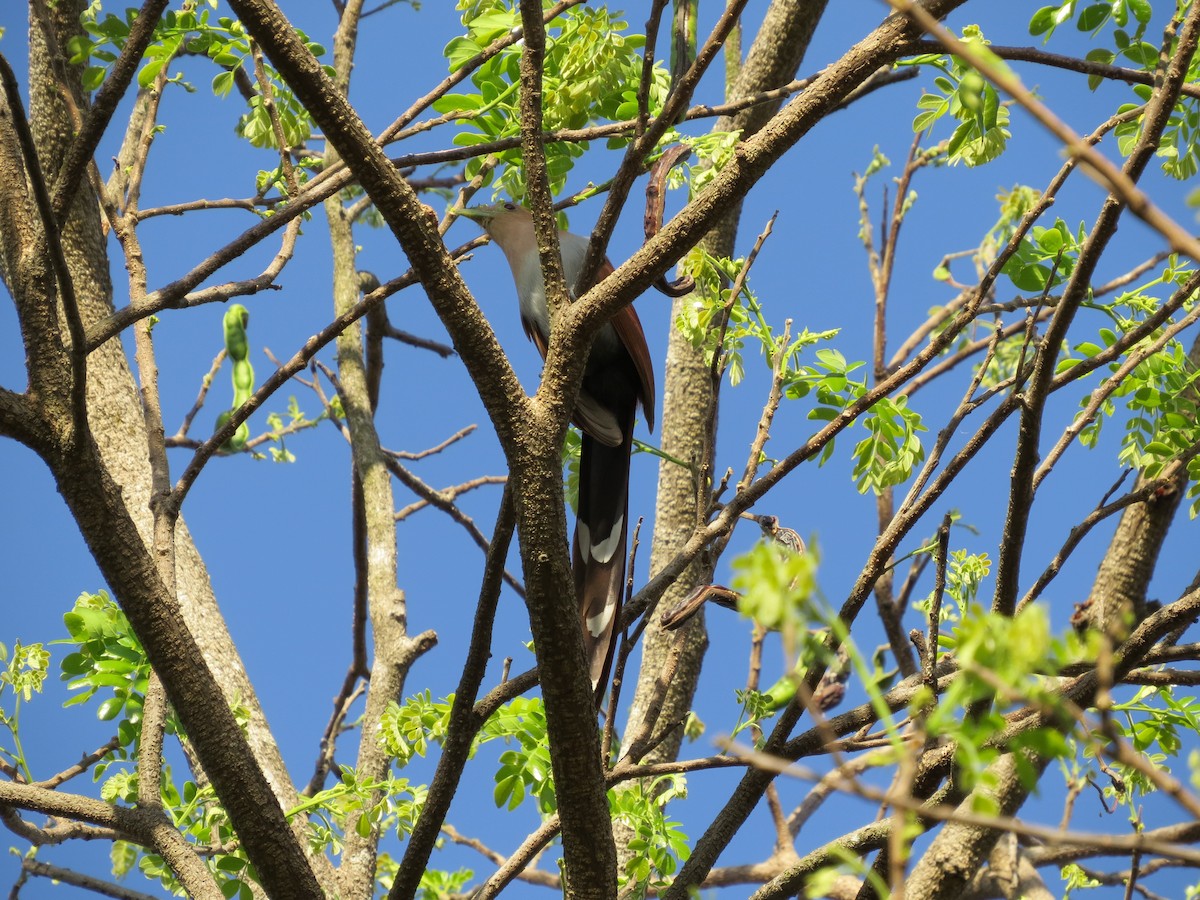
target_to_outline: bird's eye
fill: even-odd
[[[511,202],[505,202],[503,205],[506,211],[512,211],[516,209],[516,205]]]

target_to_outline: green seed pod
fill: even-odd
[[[255,378],[252,364],[248,360],[249,349],[246,329],[249,321],[249,312],[242,304],[232,304],[223,317],[223,328],[226,353],[231,362],[231,374],[233,390],[233,407],[218,416],[214,431],[220,430],[229,420],[235,411],[253,395]],[[249,438],[249,426],[243,421],[231,438],[221,445],[220,452],[225,453],[238,452],[244,448]]]
[[[239,406],[247,400],[253,394],[254,380],[254,369],[248,360],[244,359],[234,363],[232,371],[232,379],[235,393],[234,402],[235,406]]]
[[[249,438],[249,428],[247,423],[243,422],[229,439],[220,446],[219,453],[232,453],[242,451]],[[214,433],[222,428],[232,416],[234,410],[228,410],[221,413],[217,418],[214,429]]]
[[[240,304],[234,304],[227,310],[223,320],[225,343],[227,354],[233,361],[241,361],[246,359],[248,354],[248,341],[246,333],[249,317],[249,313],[246,307]]]
[[[772,712],[776,711],[787,705],[795,695],[798,687],[799,673],[794,671],[784,675],[763,694],[767,699],[767,709]]]

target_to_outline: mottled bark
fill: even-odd
[[[906,897],[910,900],[925,900],[935,898],[954,898],[962,895],[978,873],[981,863],[990,856],[1002,832],[973,824],[948,823],[928,851],[922,856],[905,882]],[[1021,782],[1014,753],[1002,756],[988,767],[988,779],[994,779],[990,788],[977,788],[959,807],[966,812],[973,810],[977,801],[984,796],[992,801],[998,814],[1011,817],[1023,804],[1030,791]],[[1039,775],[1049,762],[1048,758],[1030,758],[1028,763]]]
[[[1147,592],[1163,543],[1183,497],[1188,480],[1186,470],[1180,467],[1171,486],[1160,488],[1147,502],[1131,505],[1123,513],[1096,576],[1083,614],[1088,625],[1120,639],[1147,615]],[[1193,366],[1200,367],[1200,336],[1190,349],[1189,358]],[[1145,478],[1139,477],[1134,489],[1145,484]]]
[[[147,546],[152,542],[151,475],[146,455],[146,434],[138,391],[120,340],[115,337],[90,354],[88,360],[88,392],[89,424],[101,458],[122,493],[122,498]],[[279,800],[285,808],[295,805],[297,797],[256,695],[217,604],[205,566],[182,519],[176,527],[176,582],[181,611],[228,701],[235,699],[250,711],[247,736]],[[110,272],[98,201],[86,182],[82,184],[63,230],[63,248],[75,285],[85,326],[91,326],[113,312]],[[74,135],[70,110],[65,106],[51,61],[62,50],[47,47],[44,31],[34,23],[31,29],[31,123],[46,172],[56,171],[55,161],[61,159]],[[78,5],[62,2],[57,8],[58,48],[78,26]],[[75,75],[65,86],[80,108],[87,109]]]
[[[151,472],[147,455],[147,434],[138,391],[119,340],[111,340],[88,356],[85,370],[68,364],[70,321],[53,280],[28,268],[8,281],[26,334],[32,401],[46,429],[29,441],[48,463],[110,588],[124,608],[163,680],[214,783],[231,798],[227,805],[236,826],[254,832],[243,839],[265,882],[281,891],[280,896],[315,896],[317,889],[300,845],[289,832],[280,807],[293,805],[296,795],[213,597],[207,573],[182,523],[177,531],[177,591],[161,579],[154,563]],[[79,85],[79,71],[66,65],[62,48],[79,27],[80,4],[64,2],[49,10],[45,4],[31,4],[30,57],[30,124],[43,173],[56,173],[90,107]],[[98,200],[86,179],[75,190],[57,239],[84,329],[112,314],[112,287]],[[10,260],[46,241],[40,220],[33,235],[14,233],[6,216],[4,238]],[[67,399],[82,382],[87,429],[79,429]],[[234,698],[252,711],[246,741],[229,706]]]
[[[393,762],[375,735],[388,704],[401,701],[406,677],[413,662],[437,641],[432,631],[411,639],[408,632],[405,594],[398,586],[397,551],[392,484],[373,418],[378,396],[372,396],[371,378],[363,350],[363,327],[361,321],[348,327],[336,340],[340,398],[345,412],[352,445],[355,541],[365,544],[365,551],[357,556],[367,569],[356,574],[365,585],[374,652],[355,769],[358,777],[365,781],[384,781]],[[356,250],[351,220],[338,194],[324,201],[332,248],[334,313],[341,315],[359,300],[360,281],[355,262]],[[378,825],[361,835],[356,828],[359,813],[348,818],[338,882],[342,898],[368,900],[374,895],[379,838]],[[337,84],[342,93],[348,93],[362,0],[353,0],[344,7],[334,42],[334,61]],[[338,163],[337,151],[331,148],[326,155],[328,166]]]

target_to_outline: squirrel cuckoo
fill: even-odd
[[[640,320],[631,306],[625,306],[598,333],[590,351],[572,418],[582,432],[577,518],[573,543],[573,573],[590,675],[598,707],[603,697],[616,643],[625,583],[629,465],[636,408],[640,401],[649,427],[653,430],[655,393],[652,364]],[[538,247],[531,212],[515,203],[508,202],[459,210],[461,214],[477,221],[504,253],[514,276],[524,331],[545,360],[550,336],[549,314]],[[589,239],[560,230],[559,237],[565,280],[573,288],[586,256]],[[598,281],[614,270],[606,258],[598,274]]]

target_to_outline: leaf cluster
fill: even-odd
[[[574,7],[547,26],[543,90],[543,126],[545,130],[581,128],[596,121],[623,121],[637,116],[636,91],[642,77],[644,36],[625,33],[628,26],[620,14],[605,7]],[[446,94],[433,104],[437,112],[454,117],[464,129],[453,140],[457,146],[473,146],[520,134],[519,95],[520,45],[509,46],[478,67],[470,76],[477,93]],[[519,11],[505,0],[467,0],[458,4],[467,33],[452,40],[445,50],[451,72],[456,71],[497,40],[520,26]],[[515,148],[498,152],[494,184],[495,194],[505,193],[519,201],[526,194],[521,151]],[[575,161],[586,151],[588,143],[557,142],[544,146],[551,191],[560,192]],[[669,87],[669,74],[657,63],[652,72],[648,106],[652,115],[660,111]],[[483,170],[483,159],[476,158],[467,163],[465,175],[469,180]],[[610,146],[623,146],[627,138],[612,138]]]
[[[681,823],[667,817],[666,808],[670,800],[687,798],[686,781],[682,775],[667,775],[655,779],[646,784],[635,782],[621,789],[609,792],[610,809],[614,819],[621,819],[633,834],[628,843],[629,859],[625,862],[623,887],[628,897],[644,898],[651,889],[660,889],[669,885],[679,863],[691,856],[688,838],[681,828]]]
[[[1009,116],[1007,107],[1001,103],[996,89],[976,70],[958,57],[928,54],[908,60],[904,64],[930,66],[943,73],[933,79],[938,92],[922,93],[917,104],[920,111],[913,121],[913,130],[917,133],[928,131],[940,119],[947,115],[958,122],[947,144],[947,159],[952,164],[962,162],[970,168],[993,161],[1003,153],[1011,136],[1008,130]],[[963,42],[984,50],[987,43],[978,27],[973,25],[963,28]]]
[[[1074,18],[1078,31],[1091,33],[1093,37],[1108,24],[1112,24],[1123,30],[1133,21],[1136,29],[1136,35],[1140,38],[1152,16],[1152,9],[1149,0],[1106,0],[1085,5],[1077,0],[1065,0],[1060,4],[1041,7],[1032,16],[1029,23],[1029,33],[1034,36],[1043,35],[1043,42],[1047,42],[1058,27]],[[1157,49],[1153,48],[1153,58],[1157,58]],[[1087,59],[1095,59],[1090,53]],[[1102,61],[1111,62],[1111,58]]]
[[[1200,101],[1192,97],[1182,97],[1172,110],[1158,143],[1156,154],[1161,160],[1161,170],[1171,177],[1181,181],[1189,179],[1200,171]],[[1118,148],[1123,155],[1128,155],[1137,144],[1141,136],[1141,119],[1138,117],[1118,125],[1115,130]],[[1139,108],[1151,97],[1152,89],[1147,85],[1134,85],[1132,90],[1142,102],[1123,104],[1118,110],[1118,114],[1129,112]]]
[[[923,716],[923,724],[929,735],[953,739],[958,772],[966,785],[987,784],[988,766],[1003,752],[1026,750],[1043,759],[1063,758],[1074,752],[1066,738],[1073,728],[1073,719],[1055,688],[1054,675],[1067,663],[1089,658],[1095,653],[1073,630],[1060,640],[1052,635],[1047,610],[1032,605],[1013,617],[983,611],[976,603],[967,606],[947,637],[946,646],[951,647],[960,672],[937,700],[923,687],[913,699],[910,709]],[[1000,742],[1009,724],[1003,712],[1031,705],[1049,718],[1050,724],[1020,731]],[[1014,753],[1019,776],[1029,788],[1039,779],[1024,753]]]
[[[104,590],[94,594],[83,593],[77,599],[72,610],[63,616],[69,638],[52,643],[73,645],[77,648],[61,660],[61,676],[70,691],[78,691],[63,705],[72,706],[87,703],[101,691],[105,696],[95,711],[99,720],[110,721],[122,717],[117,727],[122,746],[133,746],[140,724],[150,671],[149,659],[120,608]],[[169,727],[177,728],[173,721]]]
[[[515,698],[492,714],[474,738],[470,752],[472,757],[482,744],[499,739],[516,746],[501,753],[495,779],[494,799],[498,807],[517,808],[528,795],[536,798],[541,813],[548,814],[556,809],[546,736],[545,710],[541,698]],[[402,768],[416,756],[425,757],[431,743],[441,745],[446,738],[454,696],[450,695],[440,701],[433,701],[430,692],[426,691],[408,698],[403,704],[392,702],[386,709],[381,722],[380,741]]]
[[[212,92],[219,97],[228,96],[235,84],[235,73],[246,65],[252,54],[251,40],[240,22],[227,16],[214,17],[215,0],[209,0],[210,9],[197,10],[192,6],[166,12],[158,24],[137,76],[138,87],[148,89],[172,61],[181,55],[206,56],[222,70],[212,79]],[[97,8],[90,6],[80,19],[85,33],[70,38],[67,49],[71,63],[84,66],[83,83],[86,90],[97,90],[124,47],[137,12],[135,8],[127,8],[123,17],[109,13],[100,18]],[[311,135],[311,117],[272,67],[264,64],[271,83],[272,97],[288,146],[298,146]],[[249,110],[238,122],[235,130],[255,147],[279,149],[272,124],[262,94],[256,93],[247,98]],[[324,47],[300,34],[308,50],[317,58],[325,53]],[[179,76],[170,78],[190,91],[192,87]]]
[[[20,733],[20,712],[22,704],[30,701],[34,693],[40,693],[48,672],[50,656],[41,643],[23,644],[19,640],[14,642],[11,652],[4,644],[0,643],[0,699],[4,699],[6,691],[12,691],[11,709],[0,705],[0,724],[8,730],[13,742],[12,749],[0,745],[0,754],[17,767],[28,781],[33,781],[21,744]]]
[[[871,491],[878,495],[888,487],[903,483],[924,458],[924,447],[918,435],[925,430],[920,413],[908,407],[907,398],[902,393],[880,398],[858,421],[870,434],[855,445],[852,455],[854,462],[852,476],[860,493]],[[840,351],[830,348],[816,350],[816,364],[802,365],[787,375],[787,397],[798,398],[813,394],[817,405],[807,413],[809,420],[831,422],[867,393],[866,379],[851,378],[851,374],[864,366],[864,362],[849,363]],[[821,465],[833,455],[834,443],[831,439],[825,446],[819,459]]]

